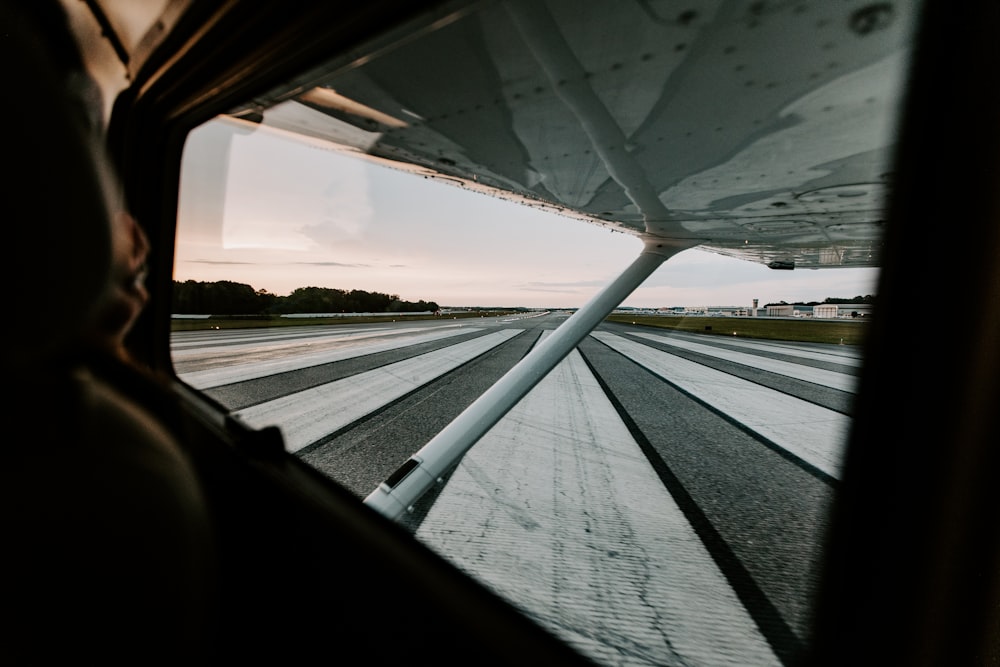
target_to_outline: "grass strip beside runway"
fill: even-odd
[[[864,319],[839,320],[808,319],[802,318],[760,318],[725,316],[720,317],[616,314],[608,317],[607,321],[647,326],[686,332],[720,336],[851,345],[861,345],[868,328]]]

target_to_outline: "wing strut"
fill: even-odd
[[[389,518],[396,519],[408,511],[417,500],[459,462],[463,455],[630,294],[667,259],[684,249],[698,245],[699,241],[671,241],[647,238],[643,251],[627,269],[536,347],[366,498],[365,503]],[[611,175],[641,212],[649,233],[651,220],[664,220],[669,214],[642,169],[628,152],[626,138],[615,120],[587,82],[584,70],[561,34],[554,19],[536,2],[515,2],[508,5],[511,17],[563,101],[577,118]]]
[[[365,499],[366,504],[391,519],[400,517],[449,470],[457,465],[463,455],[630,294],[667,259],[691,246],[693,242],[673,243],[658,239],[648,241],[638,258],[619,276],[568,319],[433,438]]]

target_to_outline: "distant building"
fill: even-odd
[[[813,318],[834,319],[839,316],[839,307],[835,304],[818,304],[813,306],[812,311]]]
[[[767,315],[773,317],[794,317],[794,306],[787,304],[779,304],[777,305],[767,305],[766,308]]]
[[[860,303],[848,303],[834,304],[824,303],[815,305],[795,304],[770,304],[766,306],[766,315],[773,317],[796,317],[822,319],[832,319],[863,318],[871,315],[871,305]]]
[[[754,299],[754,306],[697,306],[693,307],[675,306],[652,308],[642,308],[622,307],[615,310],[616,314],[685,316],[706,317],[756,317],[760,316],[829,319],[852,319],[870,317],[872,306],[864,303],[836,304],[825,303],[812,305],[802,304],[769,304],[761,309],[758,300]]]

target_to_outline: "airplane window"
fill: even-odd
[[[423,467],[450,423],[489,422],[451,459],[397,518],[412,534],[600,664],[788,664],[806,648],[828,513],[836,495],[873,294],[900,99],[916,3],[698,3],[695,8],[656,3],[577,4],[496,2],[423,23],[321,66],[195,129],[185,147],[176,245],[172,358],[177,375],[252,427],[280,426],[288,450],[368,502]],[[512,371],[582,319],[583,312],[598,321],[499,415]],[[608,307],[598,296],[651,251],[656,262]]]

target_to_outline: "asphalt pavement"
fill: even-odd
[[[809,640],[810,614],[830,506],[836,493],[859,365],[859,350],[846,346],[757,341],[605,323],[587,339],[472,448],[459,465],[402,520],[416,536],[598,662],[611,665],[759,665],[791,663]],[[289,450],[363,498],[566,318],[556,313],[533,318],[434,321],[303,329],[188,332],[173,337],[175,368],[184,380],[217,399],[253,426],[280,425]]]

